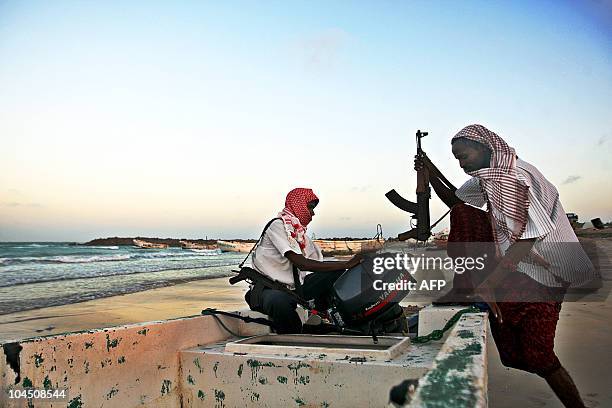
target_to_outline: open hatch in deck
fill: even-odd
[[[244,353],[273,354],[283,354],[289,356],[318,355],[323,354],[332,357],[365,357],[380,360],[390,360],[405,352],[410,346],[410,339],[405,337],[379,336],[376,344],[370,336],[309,335],[279,335],[269,334],[249,338],[228,343],[225,347],[225,352]]]

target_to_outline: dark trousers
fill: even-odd
[[[262,312],[270,317],[274,324],[275,331],[279,334],[301,333],[302,329],[302,323],[296,311],[297,303],[295,299],[290,295],[282,291],[271,289],[264,289],[262,293]],[[316,307],[320,310],[324,310],[328,307],[327,298],[334,282],[345,271],[338,271],[334,272],[317,272],[307,275],[302,286],[303,297],[308,300],[314,299]]]
[[[516,271],[507,276],[498,286],[495,292],[504,323],[499,323],[491,312],[489,316],[491,331],[503,365],[534,373],[544,377],[558,369],[561,365],[554,351],[554,338],[563,296],[563,289],[549,288],[540,284],[526,275]],[[452,257],[477,255],[484,248],[490,259],[494,259],[494,247],[482,246],[483,244],[494,240],[490,221],[484,211],[465,204],[458,204],[453,207],[451,213],[451,227],[448,242],[448,255]],[[465,273],[455,275],[453,285],[461,289],[472,289],[486,277]],[[472,247],[469,243],[481,243]],[[491,264],[488,270],[492,270],[495,265]],[[477,253],[470,253],[475,249]],[[460,243],[469,244],[464,246]]]

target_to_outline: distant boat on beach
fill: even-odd
[[[334,239],[324,240],[318,239],[313,241],[321,250],[324,256],[339,255],[348,255],[377,250],[381,248],[385,240],[369,239]],[[249,252],[255,243],[243,241],[224,241],[220,240],[216,242],[218,247],[222,252]]]
[[[349,239],[335,239],[327,240],[317,239],[313,241],[322,251],[323,255],[348,255],[371,251],[379,249],[384,244],[384,240],[370,239],[357,239],[353,240]]]
[[[579,222],[578,219],[579,218],[577,214],[573,213],[566,213],[566,217],[567,216],[571,226],[574,230],[583,228],[583,227],[585,223],[583,222]]]
[[[206,244],[201,244],[183,240],[178,241],[183,249],[198,250],[212,250],[217,249],[217,245],[213,244],[212,245]]]
[[[437,249],[447,249],[448,247],[448,240],[449,234],[446,232],[440,232],[438,233],[433,235],[433,241]]]
[[[255,244],[255,242],[237,241],[229,241],[217,240],[217,247],[223,252],[249,252]]]
[[[138,247],[140,248],[147,249],[165,249],[169,247],[169,245],[164,243],[153,243],[141,240],[135,239],[133,239],[133,244]]]

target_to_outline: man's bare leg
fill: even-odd
[[[547,382],[554,392],[564,405],[566,408],[584,408],[585,406],[581,398],[578,390],[572,379],[566,369],[561,367],[545,377],[544,377]]]

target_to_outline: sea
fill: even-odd
[[[218,250],[191,250],[179,248],[157,249],[144,249],[128,246],[88,246],[57,242],[0,243],[0,315],[45,307],[68,304],[141,291],[197,280],[229,276],[246,255],[239,253],[225,253]]]

